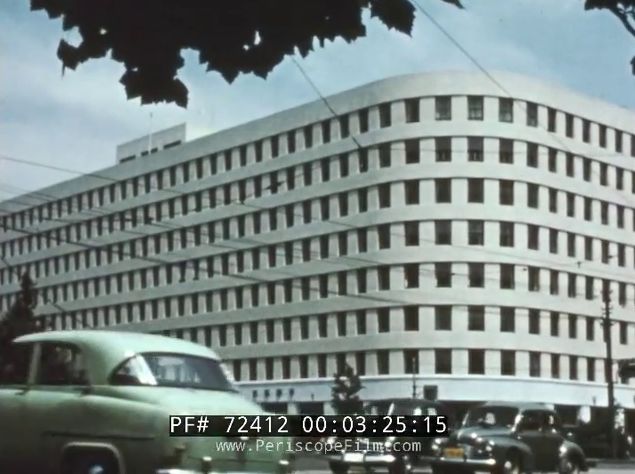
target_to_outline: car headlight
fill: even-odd
[[[445,443],[445,439],[443,438],[434,438],[430,446],[430,448],[433,454],[436,455],[440,453],[443,445]]]

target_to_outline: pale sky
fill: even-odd
[[[119,80],[124,68],[109,59],[92,61],[64,74],[55,53],[61,37],[73,42],[74,33],[63,33],[60,20],[49,20],[44,12],[29,12],[27,0],[0,0],[0,155],[35,161],[85,172],[96,171],[114,164],[116,145],[160,129],[186,121],[190,139],[267,115],[318,98],[289,57],[275,68],[266,80],[252,76],[241,76],[230,86],[216,73],[207,73],[198,65],[193,52],[185,52],[186,64],[180,75],[190,90],[188,110],[172,105],[141,106],[138,100],[128,101]],[[631,75],[630,61],[635,52],[635,40],[609,12],[584,12],[582,0],[464,0],[465,10],[460,10],[439,0],[420,0],[421,5],[487,70],[502,70],[534,76],[635,110],[635,76]],[[426,18],[418,12],[412,38],[387,29],[377,21],[368,19],[368,36],[352,44],[336,40],[299,62],[324,94],[338,92],[375,80],[403,73],[448,70],[474,70],[474,64]],[[0,200],[12,197],[21,190],[34,190],[70,178],[75,175],[20,164],[0,159]]]

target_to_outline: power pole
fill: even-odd
[[[604,336],[606,347],[606,372],[608,395],[608,436],[611,456],[613,459],[617,458],[617,448],[615,426],[615,401],[613,373],[612,338],[612,322],[610,317],[611,307],[610,290],[606,287],[603,291],[604,314],[603,321]]]

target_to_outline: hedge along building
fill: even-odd
[[[363,376],[363,399],[412,395],[413,380],[418,395],[465,403],[491,399],[545,401],[557,405],[572,418],[580,407],[606,406],[605,351],[601,322],[604,290],[611,291],[615,359],[630,357],[635,333],[635,113],[518,75],[496,74],[499,85],[475,72],[406,75],[377,82],[186,143],[177,127],[163,137],[128,143],[120,149],[119,165],[4,202],[0,236],[0,309],[6,310],[18,290],[16,275],[27,270],[38,282],[41,298],[37,313],[58,328],[115,326],[125,330],[159,333],[194,340],[217,349],[248,396],[277,408],[292,411],[328,411],[333,373],[347,361]],[[617,402],[628,408],[635,407],[633,385],[617,384]]]

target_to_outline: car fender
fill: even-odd
[[[491,440],[494,444],[494,451],[493,453],[498,462],[502,462],[509,453],[512,452],[517,453],[520,457],[523,468],[526,472],[533,472],[535,463],[533,453],[531,450],[526,444],[519,440],[514,438],[504,438],[492,438]]]
[[[575,459],[580,462],[580,467],[583,471],[587,471],[589,467],[587,462],[586,457],[581,447],[576,443],[572,441],[565,440],[562,445],[560,451],[560,460],[571,458]]]

